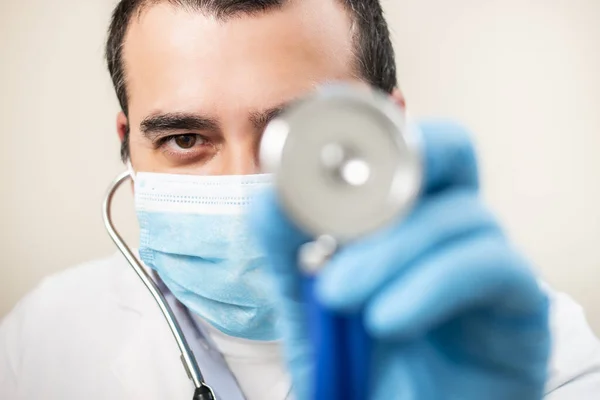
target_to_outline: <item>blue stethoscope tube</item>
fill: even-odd
[[[362,318],[362,314],[344,315],[335,312],[323,306],[318,300],[315,293],[315,276],[306,275],[303,279],[303,292],[308,322],[309,339],[312,346],[314,366],[311,386],[312,390],[311,400],[323,399],[332,400],[367,400],[369,395],[369,374],[371,362],[371,341],[365,329]]]

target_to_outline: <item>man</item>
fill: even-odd
[[[187,214],[169,202],[192,190],[208,196],[217,188],[238,193],[243,183],[261,186],[263,182],[248,175],[258,173],[257,146],[263,127],[289,103],[327,82],[347,81],[384,90],[402,107],[388,31],[378,0],[121,0],[115,9],[107,43],[108,65],[122,109],[116,120],[124,160],[129,161],[136,181],[136,199],[142,234],[140,256],[158,274],[157,282],[171,302],[180,301],[175,308],[207,382],[224,400],[306,398],[310,390],[310,353],[307,347],[295,262],[299,245],[308,239],[286,217],[272,193],[263,195],[252,208],[250,231],[231,215]],[[323,304],[346,314],[362,310],[375,347],[370,386],[374,399],[596,399],[600,394],[600,345],[588,326],[581,309],[567,297],[539,287],[526,262],[517,254],[477,195],[478,182],[473,151],[462,129],[447,124],[423,123],[426,175],[424,194],[407,220],[345,249],[332,260],[317,286]],[[120,255],[80,266],[48,279],[19,303],[0,326],[0,399],[184,399],[192,396],[192,387],[179,363],[179,355],[155,303]],[[164,203],[148,193],[146,183],[164,194]],[[165,202],[173,206],[171,214],[158,213]],[[277,291],[269,290],[265,282],[272,279]]]

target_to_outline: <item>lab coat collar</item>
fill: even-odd
[[[126,318],[122,319],[124,325],[122,329],[126,334],[123,338],[122,345],[111,367],[112,371],[120,382],[126,394],[125,398],[149,400],[171,398],[192,398],[193,386],[186,374],[180,361],[177,347],[159,309],[139,278],[123,257],[119,256],[120,262],[123,266],[118,274],[115,284],[115,292],[119,306],[122,312],[129,314]]]
[[[118,303],[120,308],[126,311],[135,312],[139,317],[148,311],[148,306],[149,302],[154,302],[150,294],[133,269],[121,254],[115,255],[122,267],[115,281],[115,291]],[[150,268],[144,266],[144,269],[152,276],[154,281],[162,292],[164,292],[164,285],[161,281]],[[135,254],[140,259],[136,249]]]
[[[116,290],[119,306],[123,311],[132,314],[127,320],[129,325],[126,330],[130,334],[124,339],[122,348],[112,367],[113,371],[126,390],[127,398],[161,399],[170,398],[190,398],[193,392],[193,385],[188,378],[179,357],[180,353],[165,320],[153,298],[128,263],[123,259],[125,265],[117,282]],[[243,400],[244,398],[235,379],[229,370],[221,354],[207,342],[195,325],[186,308],[176,300],[154,271],[145,268],[167,300],[187,339],[207,383],[212,386],[218,397],[233,400]]]

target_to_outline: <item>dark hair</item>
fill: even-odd
[[[108,34],[106,49],[106,56],[108,67],[120,105],[124,113],[128,116],[128,101],[122,51],[125,37],[129,24],[133,16],[139,14],[145,6],[162,2],[167,2],[179,6],[208,13],[222,19],[235,16],[239,14],[255,14],[282,7],[288,0],[120,0],[114,10]],[[373,86],[390,93],[397,86],[396,69],[393,49],[387,24],[384,17],[382,8],[379,0],[336,0],[341,1],[350,14],[356,27],[355,41],[358,71],[365,80]],[[121,147],[121,156],[124,161],[129,157],[129,132],[127,131]]]

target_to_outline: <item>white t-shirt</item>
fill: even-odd
[[[192,314],[197,326],[204,334],[209,343],[221,353],[238,383],[247,400],[291,400],[291,380],[285,366],[281,343],[277,341],[263,342],[232,337],[223,333],[199,317]]]

